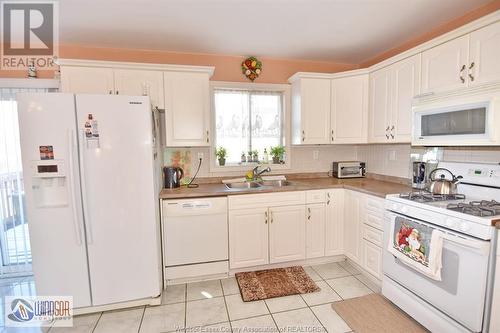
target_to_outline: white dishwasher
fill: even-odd
[[[228,233],[227,210],[227,197],[217,197],[215,198],[204,198],[173,200],[163,200],[162,214],[164,226],[163,230],[165,269],[165,276],[166,280],[185,279],[201,276],[227,274],[228,270]]]

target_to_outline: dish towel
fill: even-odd
[[[396,217],[391,228],[391,235],[387,250],[403,263],[413,268],[429,278],[438,281],[442,280],[441,274],[442,264],[442,254],[444,233],[441,231],[420,223],[399,217]]]

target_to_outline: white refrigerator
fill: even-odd
[[[61,93],[25,93],[17,95],[25,194],[36,290],[38,295],[73,296],[75,309],[156,297],[161,294],[161,275],[159,217],[160,166],[155,147],[156,122],[148,97],[105,95],[77,95]]]

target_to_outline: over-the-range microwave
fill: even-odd
[[[472,91],[450,94],[443,96],[427,96],[414,99],[412,111],[412,145],[417,146],[461,146],[500,145],[500,88],[480,92]]]

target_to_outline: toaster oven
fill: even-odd
[[[354,178],[365,177],[366,171],[366,163],[357,161],[339,161],[337,162],[333,162],[333,169],[332,167],[333,172],[332,173],[334,177],[339,178]]]

